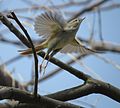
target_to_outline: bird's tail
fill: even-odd
[[[44,42],[40,44],[36,46],[35,45],[35,49],[36,53],[39,53],[39,51],[45,48],[46,48],[46,42]],[[33,53],[32,50],[32,48],[28,48],[28,49],[20,51],[20,54],[23,55],[28,55]]]

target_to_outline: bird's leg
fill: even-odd
[[[40,66],[40,74],[42,71],[42,65],[44,69],[43,74],[45,74],[45,66],[43,66],[43,64],[46,58],[50,53],[52,51],[51,47],[50,49],[48,49],[47,53],[46,53]]]
[[[47,62],[44,67],[44,72],[45,74],[45,70],[52,56],[53,57],[58,51],[59,53],[60,49],[57,49],[55,50],[50,54]]]
[[[51,55],[49,55],[47,63],[43,66],[44,70],[43,71],[43,76],[45,73],[45,71],[48,64],[51,57]]]
[[[43,59],[41,64],[40,65],[40,75],[42,72],[42,67],[45,60],[48,54],[49,53],[46,53]]]

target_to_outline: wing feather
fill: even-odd
[[[90,49],[86,47],[85,47],[77,38],[72,41],[74,42],[70,42],[72,43],[66,45],[66,46],[62,48],[60,52],[63,53],[74,53],[72,52],[76,53],[80,53],[81,55],[86,54],[96,53],[95,52],[95,51]]]
[[[45,14],[41,14],[41,15],[36,17],[35,23],[34,27],[36,32],[41,36],[44,36],[42,37],[46,39],[50,36],[52,36],[52,34],[59,32],[61,30],[63,30],[63,26],[64,26],[66,22],[65,21],[61,14],[58,14],[57,12],[48,11],[48,12],[43,13]]]

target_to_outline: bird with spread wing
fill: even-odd
[[[43,49],[48,48],[48,49],[44,57],[44,60],[41,62],[43,63],[47,55],[51,55],[49,56],[51,57],[57,53],[57,52],[66,53],[71,53],[73,52],[83,54],[94,52],[91,49],[87,48],[75,37],[78,30],[82,21],[85,19],[77,18],[76,18],[68,22],[63,18],[61,14],[56,12],[50,11],[44,13],[39,16],[36,17],[35,23],[34,27],[37,34],[38,32],[39,36],[41,36],[46,39],[43,43],[37,45],[35,48],[36,53],[40,53],[38,52]],[[32,53],[32,49],[30,48],[21,52],[22,55],[27,55]]]

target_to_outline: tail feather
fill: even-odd
[[[32,50],[32,48],[28,48],[28,49],[22,51],[22,53],[20,50],[20,54],[23,55],[28,55],[33,53]],[[42,44],[35,46],[35,50],[37,54],[38,52],[46,47],[45,44]]]

